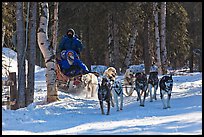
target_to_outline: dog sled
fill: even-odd
[[[68,92],[69,92],[70,83],[72,83],[73,86],[76,87],[80,85],[82,81],[81,79],[82,75],[89,74],[87,73],[79,74],[71,77],[67,76],[64,74],[62,72],[59,65],[60,64],[56,64],[56,76],[57,86],[59,90],[67,93]],[[100,73],[94,72],[90,72],[88,73],[92,73],[95,74],[98,78],[99,74]]]

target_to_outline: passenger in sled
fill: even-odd
[[[79,59],[80,53],[84,47],[80,40],[76,37],[75,32],[73,29],[68,29],[67,34],[62,37],[64,38],[62,38],[58,48],[57,49],[57,63],[58,63],[63,74],[64,74],[69,77],[72,77],[81,74],[85,74],[89,72],[89,70],[85,64]]]

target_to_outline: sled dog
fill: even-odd
[[[112,85],[116,78],[117,73],[115,68],[113,67],[108,67],[103,74],[103,77],[105,77],[109,79],[111,83],[111,85]],[[111,91],[111,104],[113,108],[114,106],[114,102],[112,96],[113,96]]]
[[[156,92],[158,88],[159,79],[158,78],[158,72],[150,72],[150,74],[148,80],[148,88],[147,97],[150,92],[150,103],[151,101],[152,103],[153,99],[157,100],[156,96]]]
[[[82,75],[81,79],[82,83],[87,90],[86,91],[86,98],[95,97],[97,96],[98,80],[97,77],[95,77],[97,76],[91,73],[87,73],[89,74]]]
[[[122,83],[119,81],[115,81],[113,84],[112,88],[112,92],[114,96],[114,102],[116,103],[117,111],[124,109],[123,108],[123,90]],[[119,99],[120,101],[120,109],[119,106]]]
[[[146,74],[142,72],[143,73],[136,73],[135,88],[136,91],[138,96],[138,100],[140,101],[140,106],[144,106],[144,104],[146,96],[146,91],[148,87],[147,78]],[[143,100],[142,98],[143,96]]]
[[[172,75],[169,76],[165,75],[167,76],[163,76],[160,81],[159,83],[160,89],[160,95],[163,105],[163,109],[171,108],[170,107],[170,102],[171,94],[173,86],[173,82]],[[167,96],[166,102],[165,99],[165,93]]]
[[[125,89],[125,92],[127,96],[131,96],[134,90],[135,75],[134,71],[133,70],[129,68],[130,69],[126,69],[126,71],[124,75],[124,80],[123,84]]]
[[[111,80],[111,81],[115,81],[116,77],[116,73],[117,75],[116,70],[114,67],[110,67],[108,68],[107,68],[103,74],[103,76],[105,76]]]
[[[110,81],[107,77],[103,77],[101,82],[102,83],[97,85],[99,85],[98,92],[98,96],[101,112],[103,115],[104,113],[104,109],[103,102],[106,101],[107,105],[107,113],[105,114],[109,115],[110,113],[110,105],[112,96],[111,93],[111,85]]]

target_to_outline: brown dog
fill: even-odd
[[[134,71],[131,69],[127,69],[124,75],[124,82],[123,83],[125,88],[125,92],[127,96],[131,96],[134,90],[135,75]]]

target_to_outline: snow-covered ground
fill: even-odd
[[[168,134],[172,135],[177,134],[202,134],[202,73],[190,73],[183,75],[177,75],[173,76],[174,84],[171,102],[171,108],[167,109],[162,109],[162,103],[159,96],[159,90],[157,93],[158,100],[150,102],[148,96],[144,107],[140,107],[138,101],[136,101],[137,97],[135,93],[130,97],[124,97],[124,109],[121,111],[116,111],[116,107],[111,107],[110,115],[101,115],[99,104],[97,98],[86,99],[84,94],[70,94],[59,91],[60,101],[48,104],[45,103],[46,97],[45,68],[36,67],[35,80],[35,84],[34,103],[25,108],[23,108],[16,110],[9,110],[2,108],[2,135],[14,134],[29,135],[35,134],[50,135],[68,135],[72,134],[77,135],[98,135],[102,134],[117,135],[137,135],[141,134],[154,135]],[[16,60],[13,59],[14,63],[11,64],[15,66]],[[122,75],[117,78],[122,80]],[[17,69],[17,66],[15,67],[11,69]]]

